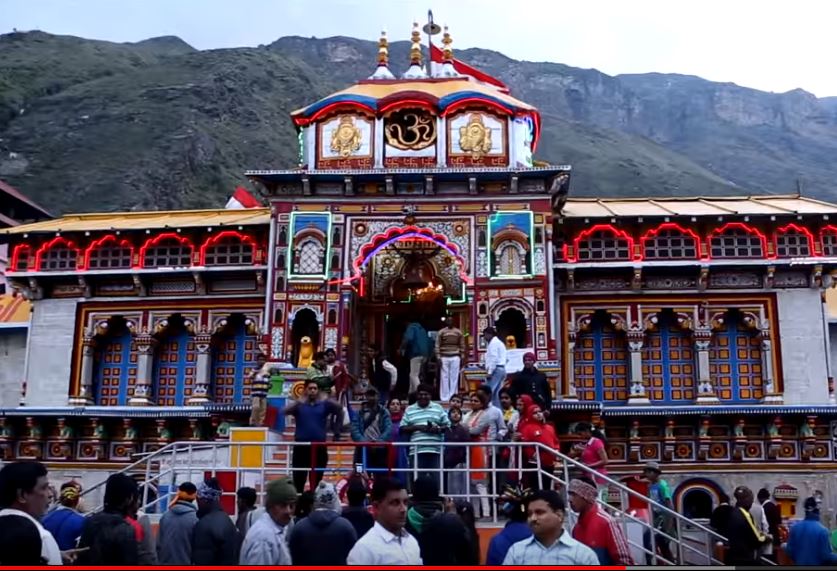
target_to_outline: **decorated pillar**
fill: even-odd
[[[566,358],[564,367],[567,381],[566,390],[566,394],[564,400],[574,401],[578,400],[574,379],[575,366],[574,365],[574,352],[576,341],[576,331],[573,323],[570,321],[569,329]]]
[[[764,392],[763,403],[780,404],[783,402],[783,395],[777,392],[775,387],[774,376],[772,352],[772,343],[770,334],[770,330],[765,328],[760,331],[761,351],[762,369]]]
[[[95,337],[88,335],[83,337],[82,346],[82,356],[81,367],[79,377],[80,384],[78,394],[70,397],[69,402],[70,405],[82,406],[94,404],[93,387],[94,359]]]
[[[630,393],[628,404],[633,405],[644,405],[650,403],[643,381],[642,368],[642,351],[645,333],[643,329],[638,327],[631,327],[626,333],[626,337],[630,354]]]
[[[715,404],[719,402],[714,385],[710,376],[710,370],[709,349],[711,341],[711,328],[698,328],[694,330],[693,338],[695,349],[697,354],[698,370],[698,389],[697,404]]]
[[[209,395],[211,380],[211,335],[204,333],[200,333],[195,336],[195,346],[197,351],[195,384],[192,394],[186,401],[186,405],[199,405],[211,402]]]
[[[133,393],[129,400],[129,404],[135,406],[147,406],[151,404],[151,392],[153,380],[153,367],[154,351],[157,341],[153,336],[146,333],[137,336],[135,339],[135,345],[138,353],[137,360],[137,378]]]

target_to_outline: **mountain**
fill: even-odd
[[[0,176],[54,212],[211,207],[222,205],[235,186],[244,183],[245,169],[293,167],[297,157],[297,141],[289,112],[369,75],[375,66],[376,43],[344,37],[322,39],[286,37],[264,47],[198,51],[174,36],[121,44],[36,32],[0,35]],[[829,183],[837,174],[837,164],[829,160],[837,149],[837,98],[818,99],[800,89],[779,95],[687,76],[652,74],[614,76],[554,63],[516,61],[488,49],[457,50],[456,56],[506,81],[515,96],[536,106],[542,111],[544,132],[536,157],[550,162],[573,165],[573,196],[653,196],[791,192],[800,179],[806,194],[837,201],[837,191]],[[397,75],[407,67],[409,43],[391,43],[391,68]]]

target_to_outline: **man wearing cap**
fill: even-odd
[[[293,526],[292,522],[297,500],[297,492],[293,482],[290,478],[285,477],[269,482],[266,486],[266,511],[250,528],[242,546],[240,560],[240,565],[291,565],[291,558],[287,543],[287,536]]]
[[[772,541],[772,536],[760,533],[749,511],[754,501],[754,494],[750,489],[744,486],[740,486],[733,491],[737,506],[731,513],[727,528],[728,550],[726,556],[725,565],[758,565],[758,552],[760,547]]]
[[[356,531],[350,522],[341,516],[342,507],[334,485],[321,480],[314,493],[313,511],[295,525],[288,541],[292,562],[294,566],[344,566],[348,555],[358,539]]]
[[[209,478],[197,486],[198,515],[199,521],[195,526],[193,534],[192,563],[196,565],[206,566],[221,565],[236,565],[239,555],[240,537],[231,519],[221,506],[220,501],[222,494],[221,487],[216,478]]]
[[[816,497],[809,497],[804,501],[805,518],[791,527],[785,551],[795,564],[800,566],[811,565],[837,565],[837,554],[832,552],[829,540],[829,532],[820,522],[820,509]]]
[[[634,564],[630,552],[626,538],[621,527],[614,521],[612,517],[600,509],[597,503],[598,491],[596,484],[587,478],[572,479],[569,486],[568,493],[570,507],[580,515],[572,531],[573,538],[590,547],[596,554],[601,565],[617,565],[630,566]]]
[[[360,443],[384,443],[390,440],[392,429],[392,423],[390,414],[386,407],[380,403],[378,390],[374,386],[369,386],[365,393],[366,398],[362,405],[360,410],[353,420],[351,426],[352,441]],[[360,446],[355,449],[354,460],[355,466],[362,465],[363,469],[358,472],[369,471],[373,477],[382,473],[387,467],[388,448],[381,446]]]
[[[551,411],[552,401],[551,387],[545,375],[536,368],[536,356],[534,352],[527,352],[523,357],[524,368],[519,372],[514,375],[510,388],[510,392],[514,400],[525,394],[530,396],[536,404],[541,405],[543,412]]]
[[[651,500],[664,507],[674,511],[671,489],[667,481],[661,478],[662,471],[658,462],[652,461],[647,463],[644,469],[643,476],[650,483],[649,490],[649,496]],[[660,531],[669,536],[674,536],[676,529],[675,523],[672,515],[664,510],[655,506],[651,506],[653,528]],[[670,540],[665,535],[658,533],[655,536],[655,546],[661,556],[670,562],[674,562],[674,556],[669,546]],[[651,551],[651,533],[649,529],[645,529],[643,536],[643,542],[645,549]],[[646,554],[646,563],[651,566],[654,562],[654,556]]]
[[[46,515],[42,521],[43,527],[53,535],[61,552],[76,548],[84,522],[84,516],[79,513],[78,508],[81,490],[80,483],[73,481],[63,483],[60,489],[58,502],[60,506]]]

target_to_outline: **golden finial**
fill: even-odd
[[[452,42],[452,39],[447,26],[445,24],[442,41],[443,47],[443,63],[453,63],[453,50],[451,46]]]
[[[411,61],[411,65],[422,66],[422,53],[421,49],[419,25],[417,22],[414,22],[411,37],[412,44],[410,53]]]
[[[388,42],[387,38],[386,31],[381,31],[381,35],[379,39],[378,48],[378,66],[388,66]]]

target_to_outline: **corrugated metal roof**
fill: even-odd
[[[735,197],[644,198],[609,198],[605,199],[585,198],[568,198],[563,210],[564,216],[570,218],[605,218],[623,216],[712,216],[735,215],[825,214],[837,214],[837,205],[798,195],[765,195],[761,196]]]
[[[270,219],[270,208],[259,208],[257,209],[229,210],[157,211],[147,212],[72,214],[57,219],[19,226],[0,231],[0,234],[45,233],[85,231],[137,230],[169,228],[247,226],[268,224]]]

